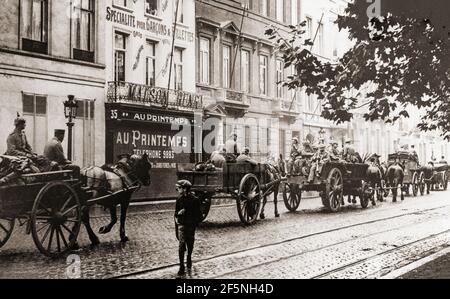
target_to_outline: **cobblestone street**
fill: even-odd
[[[448,247],[450,239],[450,202],[447,193],[435,192],[431,195],[416,198],[408,197],[402,203],[391,203],[392,199],[363,211],[359,205],[346,207],[338,214],[330,214],[322,210],[320,199],[316,198],[303,199],[298,213],[287,213],[280,195],[279,205],[281,218],[273,218],[273,203],[267,203],[266,220],[259,221],[253,226],[245,227],[239,221],[235,205],[227,204],[213,207],[205,223],[201,225],[197,233],[193,271],[188,277],[199,278],[381,278],[391,272]],[[102,242],[97,248],[91,250],[84,228],[79,237],[81,249],[72,253],[80,257],[82,278],[176,278],[178,253],[170,203],[164,207],[133,206],[127,220],[127,230],[130,242],[121,245],[117,225],[111,233],[100,237]],[[41,255],[35,247],[31,237],[26,235],[24,227],[17,227],[11,239],[0,251],[0,278],[66,278],[67,264],[66,258],[50,259]],[[103,211],[97,209],[93,221],[94,231],[109,221]]]

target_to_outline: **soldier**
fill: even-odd
[[[340,161],[341,159],[341,151],[340,153],[338,146],[339,148],[338,142],[334,141],[333,140],[330,144],[331,146],[330,155],[331,161]]]
[[[308,182],[311,183],[314,181],[314,177],[317,176],[319,177],[322,170],[323,165],[328,162],[330,161],[330,156],[328,152],[326,150],[326,145],[321,143],[318,147],[318,151],[312,158],[313,165],[312,166],[309,173]]]
[[[254,166],[258,165],[258,162],[253,159],[249,156],[250,151],[249,147],[245,147],[243,152],[239,156],[236,160],[236,162],[245,162],[249,163]]]
[[[72,164],[72,162],[65,157],[62,145],[62,143],[65,137],[65,130],[59,129],[54,130],[54,136],[46,145],[44,149],[44,156],[50,161],[58,163],[61,168],[65,170],[72,170],[75,177],[78,178],[80,175],[80,167]]]
[[[419,162],[419,158],[414,145],[411,145],[410,154],[411,159],[417,163]]]
[[[36,158],[37,154],[33,152],[31,147],[28,142],[24,131],[26,127],[26,120],[18,116],[14,121],[15,129],[8,137],[7,140],[7,150],[5,155],[14,156],[23,156],[32,159]]]
[[[294,175],[294,168],[297,173],[299,169],[299,163],[298,159],[302,158],[301,157],[301,151],[298,137],[294,137],[292,143],[292,145],[290,153],[290,158],[288,162],[288,176],[290,176]]]
[[[357,163],[359,159],[358,158],[359,154],[356,151],[353,145],[353,141],[349,138],[348,138],[345,140],[345,144],[343,152],[343,159],[349,163]]]
[[[187,267],[189,272],[192,268],[192,255],[194,247],[196,229],[201,220],[201,211],[200,200],[190,192],[192,185],[189,181],[185,180],[177,181],[176,188],[180,195],[176,202],[175,215],[174,213],[176,234],[179,244],[179,258],[180,266],[178,275],[185,275],[185,270],[184,257],[187,248],[188,253],[187,258]]]
[[[238,136],[236,133],[232,133],[230,137],[226,142],[225,144],[225,148],[227,153],[227,161],[235,161],[238,156],[239,156],[240,152],[239,147],[237,143]]]
[[[225,160],[226,154],[226,149],[223,147],[219,147],[219,150],[215,151],[211,154],[210,162],[217,168],[223,168],[223,167],[226,162],[226,158]]]

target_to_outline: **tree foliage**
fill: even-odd
[[[381,0],[381,15],[368,19],[368,9],[371,4],[364,0],[357,0],[348,6],[344,15],[338,17],[337,23],[340,30],[346,29],[354,45],[339,59],[338,64],[324,61],[312,54],[309,49],[312,41],[304,38],[306,22],[290,27],[289,35],[284,34],[274,27],[265,31],[284,54],[285,67],[295,66],[295,74],[282,83],[290,88],[304,88],[308,94],[316,94],[323,102],[323,117],[338,123],[352,120],[358,107],[366,106],[364,117],[367,121],[382,120],[388,123],[397,121],[400,117],[409,117],[408,108],[412,106],[423,110],[424,114],[418,127],[421,131],[438,130],[450,141],[450,27],[448,15],[450,4],[445,0]]]

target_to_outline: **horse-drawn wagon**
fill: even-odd
[[[298,176],[293,176],[287,179],[283,194],[284,201],[287,209],[292,212],[297,210],[301,201],[303,191],[314,191],[319,192],[324,207],[331,212],[337,212],[344,203],[344,196],[359,196],[362,208],[367,208],[374,195],[373,191],[365,180],[367,170],[369,166],[366,164],[357,164],[341,162],[328,162],[323,165],[320,175],[315,177],[314,182],[308,182],[308,178],[302,175]]]
[[[411,154],[407,153],[397,153],[388,155],[386,178],[387,185],[386,187],[387,193],[391,190],[395,201],[398,191],[400,187],[402,201],[404,198],[404,193],[409,196],[411,189],[413,196],[425,195],[426,179],[426,170],[424,167],[420,167],[418,161],[412,158]]]
[[[179,180],[188,180],[192,185],[191,191],[201,200],[202,220],[205,220],[209,212],[213,196],[217,194],[227,194],[236,200],[237,211],[241,222],[245,224],[252,224],[257,220],[260,213],[264,198],[276,191],[282,179],[271,176],[270,166],[266,164],[251,165],[250,163],[230,162],[224,164],[223,169],[216,169],[212,171],[206,170],[199,171],[195,169],[195,164],[188,163],[182,164],[177,164],[177,176]]]
[[[432,177],[433,190],[440,191],[446,191],[448,188],[449,172],[450,168],[448,164],[444,163],[439,163],[434,165],[433,170],[433,179]]]
[[[118,186],[122,186],[122,181],[127,179],[132,182],[127,186],[114,190],[107,185],[113,183],[116,178],[97,177],[82,175],[81,178],[71,170],[65,170],[24,174],[19,172],[12,180],[7,183],[0,185],[0,248],[4,246],[10,238],[16,223],[22,226],[26,226],[26,233],[31,235],[36,246],[41,253],[50,257],[57,257],[73,249],[76,244],[81,225],[84,224],[88,232],[90,240],[94,244],[99,242],[89,223],[89,207],[98,204],[111,209],[111,215],[116,214],[116,204],[122,205],[121,223],[121,237],[123,242],[125,237],[125,216],[131,194],[143,185],[149,184],[149,171],[150,166],[147,156],[140,157],[136,156],[134,159],[126,158],[118,163],[111,171],[121,172],[121,167],[127,169],[126,178],[117,175]],[[90,170],[97,170],[97,173],[109,172],[98,167],[92,167],[85,170],[85,174],[91,174]],[[93,188],[86,182],[90,180],[98,182],[100,188]],[[106,232],[110,231],[116,220],[112,219],[111,224],[102,229]],[[14,157],[7,157],[8,160]]]

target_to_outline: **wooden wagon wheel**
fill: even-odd
[[[237,199],[237,208],[239,217],[241,222],[248,225],[254,223],[257,219],[259,215],[262,204],[262,197],[260,184],[256,176],[252,174],[246,174],[240,183],[239,189],[239,193]]]
[[[30,219],[31,229],[34,242],[40,252],[50,257],[54,257],[59,256],[71,250],[76,242],[79,231],[80,232],[82,207],[77,194],[71,186],[64,182],[51,182],[43,187],[38,194],[35,200]]]
[[[338,168],[333,168],[330,172],[327,179],[324,193],[322,193],[322,200],[328,210],[332,212],[336,212],[340,209],[343,196],[343,177],[341,172]]]
[[[291,212],[295,212],[298,208],[300,204],[302,196],[302,192],[299,187],[299,185],[286,183],[283,192],[283,197],[286,208]]]
[[[211,206],[212,201],[211,199],[211,195],[207,194],[201,194],[197,193],[196,195],[200,200],[201,219],[201,222],[203,222],[207,217],[209,213]]]
[[[362,185],[359,197],[360,197],[360,203],[362,208],[365,209],[369,206],[369,203],[372,198],[374,195],[370,190],[370,189],[369,185],[365,182],[363,182]]]
[[[417,172],[414,172],[412,179],[412,187],[413,195],[415,198],[418,194],[419,190],[419,183],[420,185],[418,174]]]
[[[14,228],[15,222],[15,220],[13,219],[0,219],[0,248],[4,246],[7,242],[11,236]]]
[[[419,188],[420,194],[422,197],[425,193],[425,185],[426,185],[424,176],[424,172],[421,172],[419,176]]]

